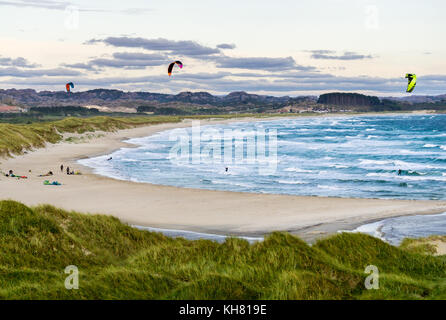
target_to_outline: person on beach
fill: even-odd
[[[54,174],[52,173],[54,172],[50,171],[46,174],[39,175],[39,177],[42,177],[51,176]]]
[[[61,172],[63,172],[64,167],[62,163],[62,165],[60,167]]]
[[[68,166],[66,169],[67,175],[71,174],[70,173],[70,170]]]

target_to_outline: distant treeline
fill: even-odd
[[[27,123],[52,121],[69,117],[76,117],[85,118],[97,116],[102,115],[114,115],[124,117],[128,116],[128,114],[122,113],[106,113],[102,112],[95,108],[89,108],[78,106],[55,106],[53,107],[31,107],[27,112],[15,113],[0,113],[0,123]]]
[[[156,115],[183,115],[206,114],[221,114],[225,112],[216,108],[190,108],[186,110],[181,108],[169,107],[142,106],[138,106],[136,111],[139,113],[152,113]]]
[[[30,113],[35,113],[49,115],[57,115],[61,116],[78,115],[96,115],[100,113],[99,109],[93,108],[89,108],[78,106],[67,106],[59,107],[55,106],[57,107],[31,107],[29,110]]]
[[[323,94],[319,96],[318,103],[321,104],[333,105],[348,106],[371,106],[380,105],[381,103],[379,98],[375,96],[369,96],[361,94],[355,93],[329,93],[327,94]]]

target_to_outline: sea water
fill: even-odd
[[[259,132],[274,133],[276,142],[274,158],[268,157],[268,161],[275,160],[273,169],[266,174],[259,171],[260,162],[250,163],[233,159],[216,158],[211,161],[191,161],[201,157],[205,146],[188,148],[186,161],[172,161],[172,149],[178,144],[176,130],[164,131],[148,137],[127,140],[137,148],[124,148],[110,154],[78,161],[83,165],[93,168],[95,173],[123,180],[191,188],[245,192],[316,196],[393,199],[446,200],[446,115],[436,114],[413,115],[403,114],[382,116],[308,117],[201,126],[200,131],[206,133],[211,129],[215,132],[231,131],[233,145],[246,143],[252,137],[259,141]],[[212,147],[222,150],[220,155],[224,154],[225,145],[217,139]],[[194,128],[181,129],[181,136],[191,137]]]
[[[392,244],[397,245],[405,238],[418,238],[427,237],[431,235],[446,235],[446,213],[441,214],[431,215],[421,215],[407,216],[391,218],[361,226],[354,230],[354,232],[359,232],[368,234],[379,238]]]
[[[78,161],[82,164],[93,168],[95,173],[124,180],[182,187],[246,192],[317,196],[394,199],[446,199],[446,115],[398,115],[394,116],[376,116],[286,119],[216,125],[211,128],[222,131],[229,129],[241,133],[241,138],[257,133],[259,129],[277,130],[277,169],[267,175],[259,173],[258,166],[235,161],[228,163],[215,161],[211,163],[193,163],[189,161],[175,162],[170,159],[170,153],[176,141],[170,140],[173,130],[161,132],[152,136],[127,140],[139,146],[135,148],[123,148],[111,154]],[[200,130],[205,131],[210,126],[203,126]],[[191,128],[183,129],[190,134]]]

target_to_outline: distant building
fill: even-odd
[[[2,104],[0,104],[0,113],[19,113],[23,112],[23,109],[19,107],[15,106],[11,106]]]

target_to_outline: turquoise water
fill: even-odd
[[[212,129],[223,136],[223,130],[233,130],[232,147],[244,145],[243,156],[247,155],[248,140],[258,142],[262,132],[267,132],[265,157],[250,163],[236,159],[235,154],[229,159],[219,159],[216,154],[224,155],[224,144],[219,139],[202,142],[197,149],[191,145],[179,162],[177,158],[172,161],[172,152],[179,136],[188,139],[192,128],[165,131],[149,137],[128,140],[138,148],[125,148],[108,155],[81,160],[81,164],[91,167],[99,174],[125,180],[182,187],[246,192],[322,196],[397,199],[446,199],[446,115],[391,115],[386,116],[363,116],[322,118],[318,117],[246,122],[201,127],[201,140]],[[208,150],[210,144],[216,151],[211,159],[194,161],[203,157],[203,150]],[[275,131],[277,140],[277,149],[272,151],[267,148],[273,143]],[[268,172],[261,172],[261,167],[273,164]]]

